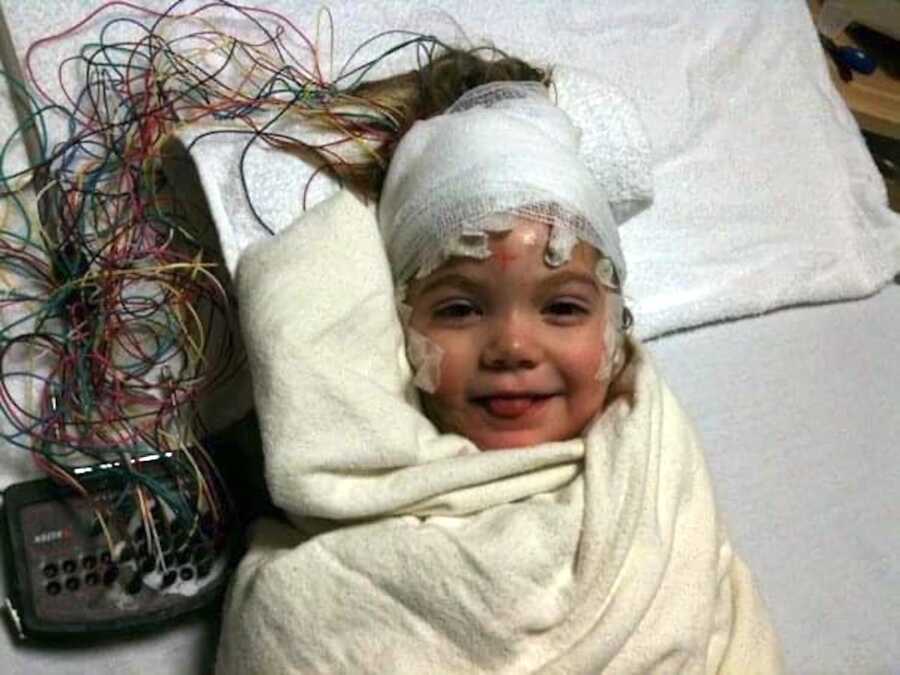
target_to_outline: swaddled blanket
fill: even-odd
[[[780,650],[747,570],[733,552],[717,513],[706,467],[692,427],[639,344],[631,342],[629,363],[612,388],[608,405],[580,439],[517,450],[481,452],[463,437],[439,433],[416,407],[388,270],[373,213],[348,193],[339,193],[272,240],[249,249],[238,270],[239,295],[266,455],[267,478],[274,499],[298,526],[259,522],[228,595],[217,664],[217,673],[517,673],[779,672]]]

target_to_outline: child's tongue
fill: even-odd
[[[537,401],[536,397],[528,396],[522,396],[520,397],[493,397],[486,399],[485,405],[490,413],[499,417],[507,417],[511,418],[520,416],[529,410]]]

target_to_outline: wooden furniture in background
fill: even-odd
[[[832,60],[827,58],[832,79],[863,131],[893,140],[900,144],[900,80],[891,77],[879,67],[872,75],[855,74],[850,82],[842,81]],[[892,210],[900,211],[900,165],[892,172],[888,171],[884,175]],[[838,45],[856,45],[850,37],[842,33],[834,37],[834,42]],[[822,2],[815,0],[809,0],[808,4],[813,17],[817,16]]]

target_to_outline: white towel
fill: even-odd
[[[238,269],[239,293],[273,498],[310,537],[284,524],[262,522],[229,590],[217,663],[218,675],[263,673],[515,673],[780,672],[780,649],[747,570],[733,552],[716,509],[704,460],[691,426],[639,343],[631,343],[631,362],[613,388],[610,404],[581,439],[517,450],[481,453],[462,437],[439,434],[407,396],[411,392],[387,264],[372,212],[345,192],[325,202],[276,239],[250,249]]]
[[[335,18],[336,64],[364,39],[381,30],[407,28],[436,33],[453,41],[488,42],[540,64],[561,65],[562,95],[569,98],[582,87],[565,73],[567,66],[583,69],[614,84],[635,101],[653,148],[655,205],[620,229],[630,276],[626,289],[638,336],[646,338],[714,321],[757,314],[786,306],[868,296],[884,286],[900,269],[900,217],[888,209],[884,185],[864,145],[855,122],[830,80],[822,50],[803,1],[764,3],[745,0],[717,4],[698,0],[636,0],[626,3],[536,1],[519,5],[513,13],[502,0],[444,0],[438,10],[387,3],[376,5],[337,0],[328,5]],[[245,245],[264,234],[244,204],[236,167],[243,140],[218,138],[204,141],[193,149],[213,209],[228,264],[233,269]],[[257,206],[269,224],[281,229],[299,216],[302,187],[311,173],[297,160],[261,150],[249,153],[250,189]],[[291,15],[311,26],[318,3],[291,4]],[[310,203],[333,194],[335,188],[320,176],[311,187]],[[416,65],[414,52],[392,60],[378,76]],[[288,0],[272,0],[276,8]]]

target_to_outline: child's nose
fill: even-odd
[[[482,353],[482,362],[487,368],[498,369],[533,368],[539,363],[541,351],[535,333],[521,320],[511,318],[506,320],[499,321],[492,328],[488,341]]]

